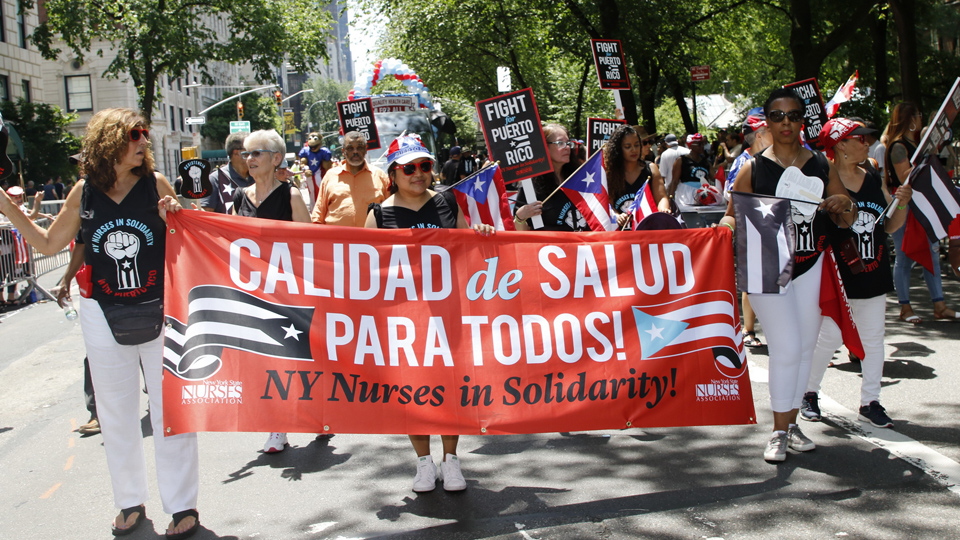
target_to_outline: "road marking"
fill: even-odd
[[[74,448],[75,444],[75,438],[71,437],[68,440],[68,448]]]
[[[63,470],[67,471],[71,469],[74,461],[74,455],[70,455],[67,459],[66,463]]]
[[[70,419],[71,428],[71,432],[74,432],[78,429],[75,417]]]
[[[960,496],[960,464],[929,447],[907,436],[892,429],[875,427],[870,424],[856,420],[858,415],[821,392],[818,397],[822,415],[849,433],[888,452],[913,465],[947,488],[951,492]],[[752,364],[749,369],[751,382],[768,383],[768,369]]]
[[[59,487],[61,487],[62,483],[57,483],[48,490],[44,494],[40,496],[40,499],[46,499],[50,497]]]

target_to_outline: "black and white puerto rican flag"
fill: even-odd
[[[791,220],[790,200],[786,199],[738,192],[732,192],[736,223],[736,235],[737,281],[740,290],[749,293],[779,294],[792,278],[794,258],[794,242],[792,230],[790,226]]]
[[[935,242],[947,236],[947,230],[951,221],[960,213],[960,193],[950,180],[949,176],[936,157],[928,156],[915,168],[910,177],[910,184],[913,189],[910,205],[913,215],[923,227],[930,241]]]
[[[203,380],[215,374],[222,367],[221,356],[224,348],[239,350],[281,359],[313,361],[309,340],[309,332],[315,309],[311,307],[281,305],[268,302],[240,290],[216,285],[203,285],[192,288],[188,298],[188,319],[186,324],[170,316],[166,317],[167,324],[164,347],[164,368],[179,378],[187,380]]]

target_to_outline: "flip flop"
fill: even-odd
[[[131,526],[124,528],[117,528],[114,524],[112,527],[112,534],[115,536],[125,536],[134,532],[145,518],[145,509],[144,505],[141,505],[120,510],[125,524],[129,516],[135,513],[139,513],[135,521]]]
[[[175,512],[172,516],[174,527],[178,526],[182,520],[188,517],[193,517],[195,521],[194,525],[190,528],[179,533],[166,533],[165,536],[166,540],[181,540],[189,537],[193,535],[198,531],[200,524],[198,511],[195,509],[192,509],[179,512]]]
[[[899,317],[900,320],[914,325],[918,325],[923,322],[921,318],[915,314],[905,317],[901,314]]]
[[[759,347],[763,345],[761,341],[757,338],[754,332],[744,332],[743,337],[743,344],[747,347]]]

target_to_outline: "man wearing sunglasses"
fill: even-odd
[[[366,220],[368,204],[382,202],[389,194],[390,180],[386,173],[378,168],[370,168],[366,161],[367,141],[361,132],[353,131],[344,135],[343,151],[344,163],[329,170],[320,182],[314,207],[311,216],[313,222],[318,224],[363,227]]]
[[[212,187],[212,194],[200,200],[200,206],[206,211],[229,214],[233,204],[233,194],[236,189],[242,189],[253,184],[254,180],[250,176],[246,162],[240,154],[244,149],[244,140],[249,133],[241,132],[229,134],[225,142],[225,148],[229,162],[209,177]]]

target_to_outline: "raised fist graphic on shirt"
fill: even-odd
[[[137,268],[136,259],[140,246],[140,239],[134,234],[118,231],[109,233],[103,245],[105,252],[117,263],[118,284],[120,290],[135,289],[141,287]]]

